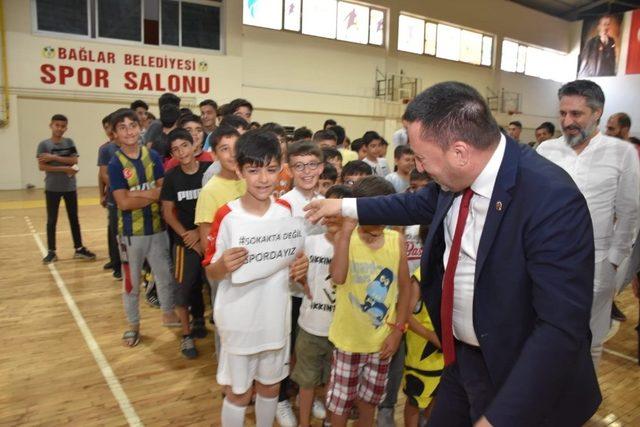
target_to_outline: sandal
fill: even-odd
[[[130,347],[134,347],[139,344],[141,337],[138,331],[133,330],[129,330],[124,333],[122,338],[124,345]]]

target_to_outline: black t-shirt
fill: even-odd
[[[196,206],[197,201],[202,185],[203,174],[211,164],[210,162],[200,162],[199,167],[197,172],[191,175],[186,174],[179,165],[174,168],[165,174],[161,192],[161,200],[171,201],[175,203],[176,209],[176,214],[179,221],[185,229],[190,230],[198,228],[194,223]],[[174,236],[181,240],[180,236],[170,227],[169,228]]]

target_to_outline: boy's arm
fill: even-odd
[[[107,187],[103,179],[101,172],[99,168],[97,179],[98,177],[98,185],[99,191],[100,203],[104,208],[106,205],[106,187]]]
[[[402,235],[399,236],[400,254],[400,259],[398,271],[398,299],[396,307],[397,314],[396,319],[396,325],[392,328],[391,332],[384,341],[380,353],[380,357],[384,359],[390,357],[397,351],[404,332],[401,328],[408,323],[411,286],[406,255],[405,241]]]
[[[212,208],[213,204],[215,203],[208,187],[203,187],[200,193],[196,204],[195,219],[195,224],[197,225],[200,238],[200,242],[203,253],[206,252],[208,244],[208,237],[211,229],[213,217]]]
[[[227,274],[231,273],[241,267],[247,259],[248,253],[247,248],[237,247],[225,250],[218,260],[206,267],[207,276],[214,281],[221,281]]]
[[[43,162],[46,163],[54,161],[68,165],[73,165],[78,163],[78,157],[77,155],[66,157],[56,155],[49,153],[44,153],[38,156],[39,162]]]
[[[333,283],[340,285],[345,283],[347,277],[349,265],[349,249],[351,236],[357,224],[356,221],[348,218],[344,218],[343,226],[336,234],[334,242],[334,255],[329,270]]]
[[[126,189],[118,189],[113,191],[113,196],[115,201],[117,205],[119,210],[125,211],[139,209],[143,208],[155,202],[151,199],[136,197],[132,196],[138,191],[130,191]]]
[[[148,190],[142,190],[138,191],[130,192],[130,197],[147,199],[153,202],[158,202],[160,199],[160,195],[162,190],[163,178],[161,178],[155,181],[155,188]]]
[[[63,172],[69,174],[75,174],[76,172],[77,171],[69,166],[53,166],[46,163],[40,162],[39,163],[39,170],[41,171],[52,172]]]
[[[436,333],[432,330],[428,329],[417,320],[415,316],[409,314],[408,323],[408,328],[431,343],[438,348],[441,348],[441,344],[438,338]],[[411,281],[411,303],[410,307],[415,307],[420,299],[421,298],[419,286],[418,282],[414,278]]]

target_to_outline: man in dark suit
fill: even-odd
[[[594,268],[593,230],[586,202],[574,183],[564,171],[531,150],[502,135],[483,98],[476,90],[462,83],[448,82],[434,85],[410,102],[403,117],[419,171],[427,171],[436,181],[419,192],[372,198],[314,201],[307,207],[309,220],[316,221],[326,216],[339,215],[357,217],[361,224],[385,224],[394,225],[431,224],[422,255],[422,295],[442,343],[446,366],[441,379],[434,409],[429,421],[429,426],[580,426],[593,415],[602,400],[589,351],[591,339],[589,327]]]

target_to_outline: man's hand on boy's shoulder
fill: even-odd
[[[221,258],[225,269],[227,273],[231,273],[235,271],[243,265],[247,258],[248,252],[246,248],[238,247],[230,248],[224,251]]]
[[[403,333],[397,329],[393,328],[391,332],[386,338],[383,343],[380,350],[380,359],[386,359],[392,357],[398,349],[403,335]]]
[[[309,260],[307,256],[302,251],[296,254],[296,258],[290,266],[290,278],[294,281],[299,282],[306,278],[308,270],[309,264]]]

